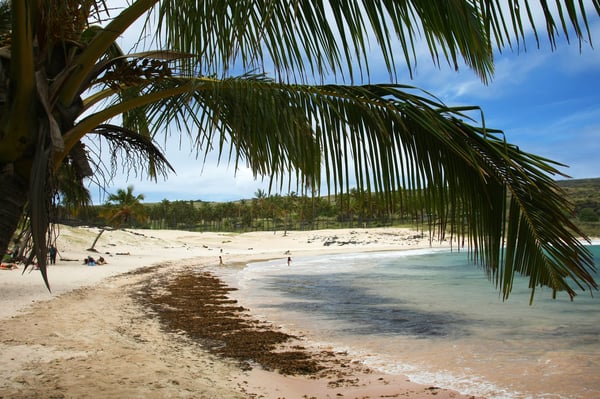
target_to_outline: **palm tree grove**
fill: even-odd
[[[599,0],[515,1],[481,0],[418,1],[211,0],[142,0],[127,2],[96,0],[19,0],[0,3],[0,188],[0,249],[4,254],[19,233],[32,237],[28,261],[37,260],[47,286],[46,255],[58,204],[65,197],[74,207],[89,202],[88,184],[105,185],[118,170],[116,164],[150,179],[166,176],[173,170],[161,147],[169,136],[179,136],[184,147],[198,154],[198,174],[207,153],[216,150],[224,164],[250,167],[255,176],[269,179],[274,190],[293,183],[297,192],[318,194],[322,183],[335,195],[354,191],[376,194],[389,209],[398,204],[436,217],[430,234],[459,237],[468,243],[469,250],[496,280],[504,296],[510,292],[514,274],[528,275],[530,290],[543,286],[575,296],[577,289],[595,289],[593,258],[581,240],[586,235],[569,219],[574,210],[555,181],[561,165],[508,143],[501,126],[486,126],[485,111],[475,105],[449,106],[426,90],[411,86],[400,67],[412,72],[417,62],[416,41],[426,43],[430,58],[417,60],[468,70],[486,83],[494,77],[494,51],[517,51],[524,48],[525,32],[533,29],[536,40],[528,46],[555,45],[558,36],[566,36],[573,47],[593,45],[588,20],[600,16]],[[390,79],[372,83],[370,73],[371,58],[383,59]],[[115,208],[109,217],[115,226],[135,214],[136,209]],[[129,188],[109,200],[122,204],[140,202]],[[119,47],[119,39],[125,36],[139,38],[132,51]]]

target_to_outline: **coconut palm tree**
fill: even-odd
[[[118,189],[116,194],[110,194],[107,199],[107,202],[110,206],[107,216],[109,222],[117,227],[124,225],[127,225],[136,220],[138,221],[143,220],[146,216],[146,211],[141,202],[146,198],[143,194],[134,195],[133,191],[134,189],[133,185],[129,185],[126,190]]]
[[[143,194],[133,195],[134,186],[130,185],[126,190],[118,189],[116,194],[110,194],[107,199],[107,209],[100,215],[106,220],[108,224],[116,228],[126,225],[135,220],[141,220],[146,217],[146,211],[141,202],[145,199]],[[106,228],[102,228],[96,237],[92,245],[88,250],[94,250],[96,244]]]
[[[438,234],[466,234],[476,258],[484,264],[506,297],[510,292],[515,272],[528,275],[532,290],[543,284],[575,296],[575,288],[596,288],[590,272],[593,265],[591,255],[579,241],[580,231],[567,219],[571,208],[552,179],[559,165],[506,143],[502,131],[488,128],[469,113],[478,107],[449,107],[428,93],[396,82],[397,65],[402,62],[413,71],[416,37],[422,35],[436,64],[444,59],[457,68],[462,61],[485,82],[493,76],[493,48],[521,47],[529,24],[538,38],[535,24],[540,18],[553,47],[558,34],[575,35],[580,44],[591,40],[584,3],[573,0],[556,0],[557,13],[551,13],[544,0],[537,7],[526,2],[504,7],[497,0],[405,1],[213,0],[139,0],[112,10],[104,0],[16,0],[10,2],[10,27],[0,39],[0,185],[4,193],[0,202],[0,251],[5,249],[24,214],[29,222],[38,259],[45,259],[49,207],[55,187],[53,177],[62,165],[71,165],[82,178],[98,173],[98,166],[84,146],[84,139],[108,143],[102,148],[134,170],[147,172],[150,178],[169,172],[170,166],[153,140],[164,137],[165,129],[179,130],[202,155],[214,149],[236,167],[245,162],[257,175],[268,176],[278,183],[291,175],[301,187],[317,188],[322,179],[333,191],[348,191],[354,179],[358,188],[382,192],[390,203],[399,189],[437,218]],[[325,81],[352,81],[368,77],[371,51],[378,51],[387,68],[391,84],[321,84]],[[146,18],[139,46],[149,43],[144,51],[125,53],[115,43],[140,18]],[[599,0],[592,0],[592,13],[600,14]],[[45,263],[39,262],[46,285]],[[261,72],[273,68],[273,77]]]

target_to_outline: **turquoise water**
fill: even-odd
[[[529,292],[525,279],[518,280],[508,301],[503,301],[483,270],[469,263],[466,253],[445,251],[410,251],[295,258],[291,267],[283,260],[248,265],[236,277],[241,302],[256,314],[289,330],[302,332],[311,341],[347,352],[369,366],[386,372],[407,375],[414,381],[455,389],[463,393],[498,398],[600,398],[600,293],[581,292],[572,303],[565,294],[552,301],[551,290],[537,290],[533,306],[529,306]],[[600,246],[590,246],[597,264],[600,257]]]

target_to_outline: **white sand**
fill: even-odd
[[[293,257],[326,253],[393,250],[449,246],[445,243],[431,245],[428,238],[413,230],[390,228],[305,231],[244,233],[240,234],[144,230],[106,231],[96,245],[97,254],[86,251],[100,230],[91,228],[71,228],[62,226],[57,244],[59,255],[57,264],[49,267],[48,271],[52,292],[46,290],[38,271],[0,270],[0,336],[0,363],[4,378],[0,380],[0,397],[22,398],[29,397],[141,397],[150,398],[179,397],[228,398],[233,397],[272,398],[383,397],[464,397],[457,393],[409,383],[404,377],[362,374],[356,376],[361,383],[352,387],[332,387],[328,382],[302,377],[286,377],[262,370],[242,371],[229,362],[213,357],[183,336],[174,336],[161,332],[158,321],[148,317],[129,295],[144,277],[136,274],[119,275],[145,266],[158,265],[168,274],[190,264],[199,265],[213,271],[254,260]],[[108,264],[100,266],[85,266],[82,260],[89,255],[106,258]],[[226,265],[219,266],[219,255]]]
[[[34,302],[48,300],[77,288],[96,284],[108,277],[162,262],[200,258],[214,261],[217,267],[220,255],[226,263],[243,261],[246,257],[257,259],[286,258],[288,251],[293,256],[360,251],[394,250],[430,247],[429,237],[413,238],[421,233],[406,229],[376,229],[366,230],[356,229],[292,232],[256,232],[240,234],[230,233],[197,233],[173,230],[108,230],[103,233],[95,247],[96,253],[88,251],[100,230],[96,228],[73,228],[61,226],[57,242],[58,256],[56,265],[47,267],[51,292],[44,287],[39,271],[29,268],[23,272],[22,265],[16,270],[0,270],[0,319],[13,315],[18,311]],[[108,263],[91,267],[83,265],[83,261],[88,255],[97,258],[102,255]],[[339,245],[345,242],[355,242],[351,244]]]

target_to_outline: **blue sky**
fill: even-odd
[[[577,42],[568,43],[559,39],[557,48],[552,52],[545,36],[541,34],[541,46],[537,48],[534,41],[528,41],[527,52],[507,51],[496,55],[495,74],[490,84],[485,85],[466,67],[457,72],[444,65],[437,69],[427,54],[420,56],[414,79],[400,79],[400,83],[414,85],[430,92],[449,105],[478,105],[482,107],[487,126],[503,130],[508,141],[519,146],[522,150],[540,155],[569,166],[559,170],[574,178],[600,177],[600,21],[592,14],[592,37],[596,49],[584,44],[580,52]],[[169,142],[166,147],[168,158],[176,170],[165,182],[161,179],[156,183],[133,175],[116,177],[106,190],[110,193],[133,183],[136,194],[144,193],[146,202],[156,202],[165,199],[178,200],[227,201],[253,197],[258,189],[268,190],[268,182],[254,179],[251,172],[243,169],[236,171],[225,163],[218,165],[214,159],[209,159],[204,165],[187,150],[179,150],[177,142]],[[383,83],[389,80],[386,71],[378,72],[377,65],[372,64],[371,83]],[[98,189],[91,186],[94,203],[101,203],[105,200]]]

